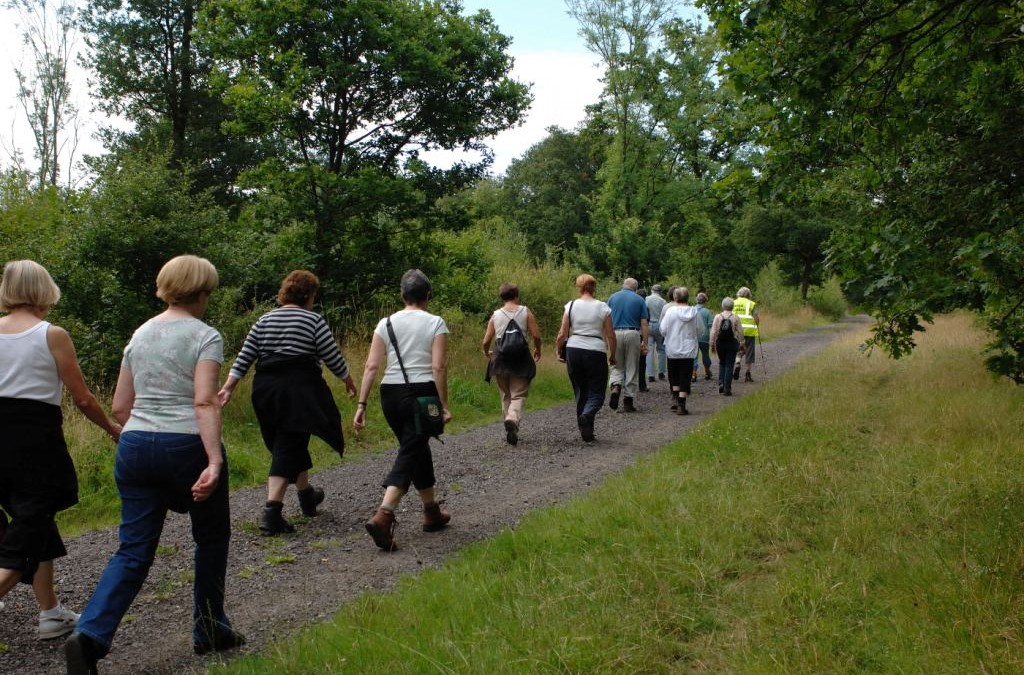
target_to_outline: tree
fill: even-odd
[[[311,227],[310,252],[319,275],[335,282],[334,293],[377,287],[398,263],[398,250],[409,246],[409,237],[418,238],[417,250],[429,249],[421,240],[438,224],[433,206],[437,198],[463,186],[478,175],[482,166],[460,166],[440,172],[418,160],[419,151],[433,148],[486,150],[482,140],[518,122],[529,101],[527,87],[509,78],[512,61],[505,51],[510,40],[499,32],[486,11],[464,18],[459,2],[402,0],[300,0],[270,4],[260,0],[221,0],[208,2],[201,17],[202,39],[217,61],[217,75],[234,114],[230,130],[247,138],[273,137],[281,146],[277,155],[247,175],[258,200],[283,195],[288,211],[277,211],[278,223],[301,222]]]
[[[993,333],[988,367],[1024,384],[1024,233],[1019,216],[1024,209],[1020,180],[1024,167],[1024,43],[1020,36],[1024,6],[1004,1],[869,0],[865,2],[792,5],[755,0],[707,0],[703,3],[729,49],[726,71],[747,95],[771,111],[762,126],[768,152],[766,172],[777,180],[816,173],[820,184],[841,184],[859,196],[831,237],[829,259],[846,281],[846,292],[878,318],[870,344],[883,346],[897,357],[913,349],[915,333],[936,313],[962,307],[981,311]]]
[[[69,167],[73,162],[77,138],[77,111],[70,99],[71,86],[68,68],[72,60],[76,35],[74,19],[74,3],[70,0],[60,0],[53,4],[45,0],[8,0],[7,6],[18,13],[23,43],[30,58],[30,64],[15,66],[15,74],[18,81],[17,99],[25,114],[34,138],[35,156],[39,163],[36,174],[38,188],[58,185],[62,155]]]

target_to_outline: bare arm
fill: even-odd
[[[112,411],[114,416],[122,425],[126,423],[129,418],[134,405],[135,395],[133,377],[131,372],[123,367],[120,371],[113,398],[112,405]]]
[[[218,396],[217,384],[219,379],[220,365],[217,361],[201,360],[196,365],[194,377],[194,404],[198,429],[207,456],[208,464],[192,488],[193,500],[201,501],[211,496],[219,481],[224,461],[221,449],[221,406]]]
[[[562,345],[566,343],[569,336],[570,326],[570,321],[568,313],[564,313],[562,319],[559,331],[556,338],[556,348],[561,348]]]
[[[716,348],[717,336],[720,329],[721,319],[721,315],[719,314],[714,317],[709,340],[710,344],[710,349],[712,353],[716,352]]]
[[[366,406],[371,389],[376,379],[377,374],[384,362],[386,355],[386,346],[383,340],[378,334],[374,333],[372,337],[370,349],[366,361],[359,391],[357,409],[354,417],[353,426],[357,431],[363,429],[366,425]]]
[[[645,355],[648,351],[649,321],[645,318],[641,318],[641,336],[642,340],[641,345],[641,353]]]
[[[542,338],[539,326],[534,315],[531,310],[527,309],[527,328],[533,338],[534,348],[533,356],[535,361],[540,361],[541,353]]]
[[[432,368],[435,384],[438,391],[438,396],[441,402],[443,410],[443,416],[445,423],[451,421],[452,415],[448,408],[446,360],[447,342],[447,334],[441,334],[435,336],[431,346],[432,358]]]
[[[490,350],[490,345],[495,336],[495,329],[492,316],[488,321],[484,336],[481,345],[482,351],[486,358],[492,358],[492,353]]]
[[[617,348],[617,342],[610,314],[604,319],[604,329],[605,339],[608,350],[608,360],[610,365],[616,365],[616,360],[615,356]]]
[[[71,338],[65,330],[51,324],[47,329],[47,343],[56,365],[59,377],[71,395],[75,405],[89,420],[104,430],[113,440],[117,441],[121,430],[121,425],[109,418],[85,383]]]
[[[221,406],[224,407],[229,403],[234,390],[240,380],[236,375],[229,375],[223,386],[221,388],[217,395]]]

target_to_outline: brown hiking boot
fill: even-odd
[[[379,508],[371,519],[365,523],[365,528],[372,538],[375,544],[384,551],[389,552],[398,550],[393,538],[395,526],[397,522],[393,511],[388,509]]]
[[[450,513],[442,510],[438,502],[432,502],[424,506],[422,528],[424,532],[434,532],[446,528],[451,518]]]
[[[632,397],[623,397],[623,403],[621,413],[633,413],[638,412],[634,405],[634,401]]]
[[[755,381],[753,379],[750,371],[747,371],[744,378],[744,382],[751,382]]]

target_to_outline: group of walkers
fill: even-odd
[[[246,642],[225,613],[224,600],[230,527],[227,457],[221,438],[221,409],[229,404],[239,382],[253,369],[252,403],[270,459],[266,501],[258,520],[261,533],[270,537],[296,530],[282,513],[288,486],[294,483],[300,512],[312,518],[325,498],[324,490],[311,484],[309,442],[315,434],[341,455],[344,450],[341,416],[320,366],[325,365],[357,400],[353,426],[357,432],[367,427],[367,404],[378,375],[381,410],[400,447],[382,484],[384,496],[364,527],[379,549],[397,551],[395,510],[412,486],[421,500],[423,532],[444,530],[451,518],[435,497],[435,471],[429,442],[450,420],[446,364],[448,326],[427,310],[433,294],[430,281],[420,270],[408,270],[399,281],[403,308],[378,322],[358,387],[324,317],[313,311],[320,281],[310,271],[294,270],[281,282],[277,307],[260,317],[250,329],[224,383],[218,381],[224,359],[221,333],[202,321],[219,277],[212,263],[189,254],[167,261],[156,278],[156,293],[167,308],[140,326],[126,345],[109,418],[86,385],[68,333],[44,320],[61,293],[45,268],[27,259],[6,264],[0,291],[0,419],[10,439],[0,461],[0,599],[19,582],[31,585],[40,608],[39,639],[66,638],[67,673],[93,673],[110,649],[116,631],[150,572],[168,510],[189,514],[195,546],[192,641],[196,654],[232,649]],[[723,311],[711,320],[703,293],[691,307],[687,288],[672,288],[664,300],[657,285],[645,300],[631,278],[606,303],[595,298],[596,279],[584,273],[576,278],[577,297],[566,303],[557,339],[558,358],[565,363],[575,396],[577,424],[583,441],[594,441],[594,421],[610,388],[609,407],[635,413],[637,392],[656,380],[668,378],[674,412],[685,414],[699,354],[710,379],[709,351],[719,355],[719,392],[730,396],[738,354],[745,355],[748,381],[757,333],[757,312],[746,287],[723,301]],[[117,443],[114,477],[122,505],[118,544],[81,616],[62,606],[53,591],[54,560],[67,554],[55,522],[55,514],[77,503],[77,478],[62,432],[61,398],[65,386],[79,409]],[[520,302],[519,288],[507,282],[498,290],[502,304],[488,321],[481,347],[500,392],[507,443],[517,445],[524,406],[541,354],[541,332],[533,312]]]

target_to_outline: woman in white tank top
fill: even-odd
[[[78,503],[76,474],[62,434],[62,388],[66,385],[76,406],[116,441],[122,428],[107,416],[86,385],[68,332],[43,320],[61,293],[44,267],[32,261],[22,260],[7,263],[0,286],[0,308],[8,313],[0,318],[0,428],[4,428],[4,450],[0,455],[0,504],[11,519],[5,533],[0,531],[0,599],[20,581],[31,584],[41,610],[38,631],[40,639],[55,639],[72,631],[79,615],[61,606],[53,590],[54,559],[67,554],[54,519],[56,513]]]

